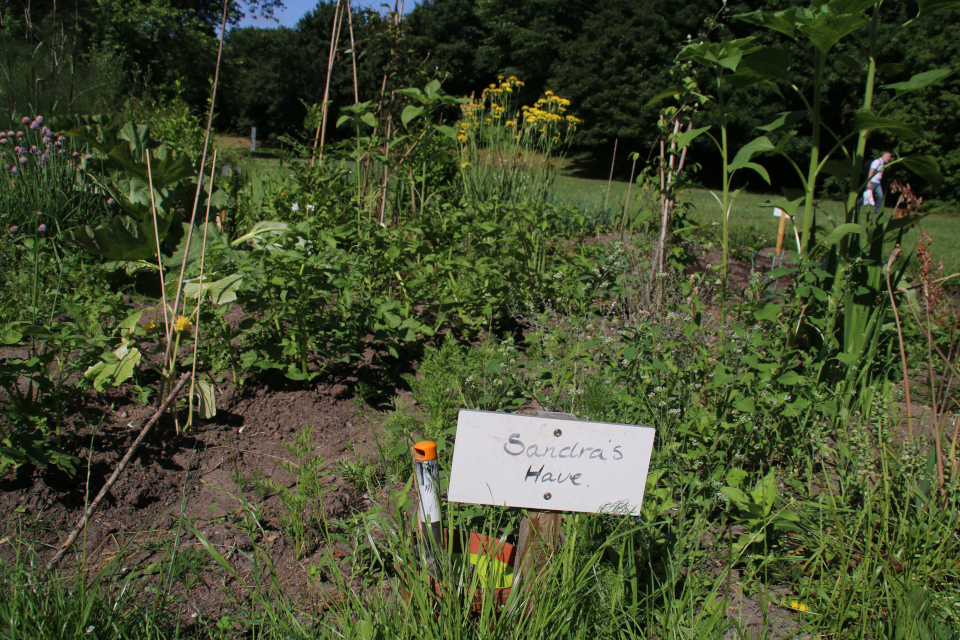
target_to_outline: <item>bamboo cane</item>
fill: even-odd
[[[314,154],[314,158],[311,158],[311,166],[313,166],[319,142],[319,154],[318,163],[322,165],[323,146],[325,142],[326,126],[329,96],[329,91],[336,51],[342,19],[342,14],[340,10],[340,0],[337,0],[334,19],[332,27],[330,48],[328,56],[328,63],[324,94],[321,109],[321,120],[318,124],[313,146]]]

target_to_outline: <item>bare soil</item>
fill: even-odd
[[[242,578],[249,578],[254,566],[242,552],[253,550],[252,534],[259,547],[267,549],[281,588],[290,597],[320,606],[330,597],[322,573],[308,574],[312,561],[329,553],[319,543],[298,561],[293,541],[283,533],[279,522],[286,508],[275,494],[254,495],[246,482],[243,497],[258,510],[258,525],[251,530],[249,517],[244,517],[239,480],[258,474],[290,489],[296,480],[279,466],[280,461],[298,462],[286,447],[304,427],[312,426],[313,454],[324,460],[319,508],[331,522],[367,508],[371,502],[336,472],[339,460],[358,455],[350,446],[372,454],[374,434],[382,415],[355,399],[350,386],[356,379],[342,382],[323,382],[309,389],[289,389],[282,383],[246,388],[225,387],[217,398],[217,414],[212,420],[195,422],[190,430],[178,435],[171,415],[162,418],[91,519],[83,535],[61,564],[68,574],[99,567],[120,553],[127,572],[165,565],[175,545],[188,558],[199,559],[200,571],[186,570],[172,597],[182,602],[181,617],[189,624],[196,614],[215,621],[228,604],[235,584],[202,553],[196,530],[239,570]],[[9,515],[0,526],[5,540],[27,540],[45,561],[52,556],[109,477],[155,408],[132,402],[119,392],[106,396],[84,395],[73,410],[100,428],[83,427],[64,440],[64,448],[84,461],[74,478],[58,470],[28,471],[0,483],[0,511]],[[0,554],[12,558],[14,547],[0,543]],[[181,426],[187,411],[180,409]]]

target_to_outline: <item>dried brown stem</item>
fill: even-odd
[[[94,500],[88,507],[63,544],[57,552],[46,565],[46,570],[51,570],[74,543],[79,535],[84,529],[91,516],[126,468],[141,444],[160,417],[174,400],[190,378],[190,374],[185,372],[157,410],[143,428],[113,473],[107,481]]]

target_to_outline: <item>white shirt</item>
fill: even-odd
[[[870,170],[873,174],[869,181],[872,183],[881,183],[883,174],[884,163],[882,158],[877,158],[872,162],[870,166]]]

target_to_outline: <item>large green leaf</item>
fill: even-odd
[[[922,178],[935,187],[939,187],[943,182],[943,177],[936,162],[932,157],[923,155],[918,155],[914,156],[907,156],[900,159],[899,163],[905,166],[909,170]]]
[[[955,73],[952,69],[934,69],[922,73],[916,74],[907,81],[885,85],[881,88],[894,90],[899,94],[924,88],[942,81]]]
[[[710,126],[688,130],[679,134],[674,138],[678,149],[682,149],[690,144],[694,140],[702,134],[710,129]]]
[[[827,247],[831,247],[840,241],[844,237],[851,234],[862,234],[865,230],[863,226],[855,223],[844,223],[835,228],[821,243],[823,245]]]
[[[84,375],[85,379],[92,380],[94,388],[101,392],[117,387],[130,378],[141,359],[141,354],[139,350],[125,344],[111,353],[104,354],[100,362],[88,368]]]
[[[920,15],[925,15],[939,11],[948,10],[960,9],[960,0],[917,0]]]
[[[150,260],[156,257],[157,237],[161,237],[161,242],[166,239],[171,228],[179,226],[180,218],[179,212],[174,211],[169,218],[158,218],[155,232],[153,220],[139,221],[127,216],[117,216],[95,227],[87,226],[67,233],[68,239],[89,253],[113,260]]]
[[[756,163],[752,162],[752,158],[757,154],[773,150],[775,148],[772,142],[765,136],[761,136],[749,142],[740,149],[729,166],[729,171],[732,172],[744,168],[749,168],[755,171],[769,183],[770,179],[766,169]]]
[[[896,135],[907,140],[920,138],[923,132],[919,126],[894,119],[879,116],[867,109],[859,109],[854,116],[854,123],[853,132],[880,130]]]
[[[805,109],[800,111],[784,112],[776,114],[763,121],[757,128],[761,130],[771,132],[786,127],[792,126],[798,123],[807,117],[808,113]]]
[[[401,121],[404,126],[408,125],[409,122],[421,115],[424,111],[424,107],[422,106],[407,105],[403,110],[401,116]]]

